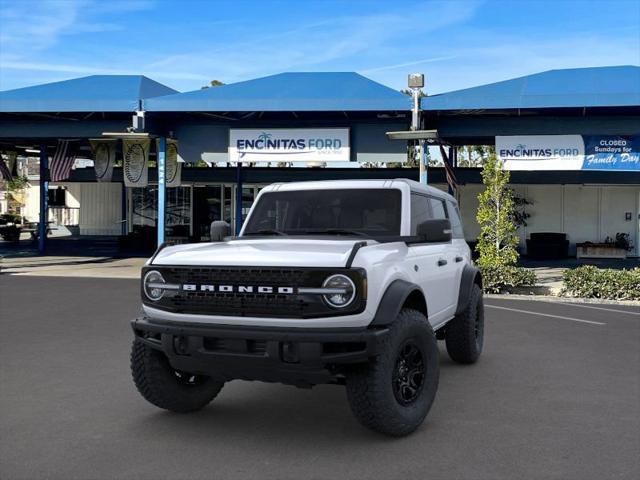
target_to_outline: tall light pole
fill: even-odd
[[[413,100],[411,131],[415,131],[420,129],[419,121],[420,99],[421,90],[424,86],[424,74],[416,73],[408,75],[408,86],[411,91]],[[418,159],[420,175],[419,181],[423,184],[427,184],[427,171],[425,163],[425,148],[424,139],[419,139],[416,154]]]

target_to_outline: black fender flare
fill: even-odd
[[[418,292],[424,301],[424,312],[426,317],[426,298],[422,290],[418,285],[399,279],[390,283],[382,297],[377,309],[376,313],[370,325],[374,327],[388,325],[394,322],[396,318],[409,296],[414,292]]]
[[[470,300],[471,292],[474,284],[478,284],[482,289],[482,277],[479,269],[473,265],[467,264],[464,268],[462,273],[460,282],[458,302],[456,310],[456,315],[458,315],[465,311]]]

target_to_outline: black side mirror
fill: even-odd
[[[452,237],[451,222],[447,219],[431,219],[418,224],[416,234],[422,242],[447,242],[451,241]]]

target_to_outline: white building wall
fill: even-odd
[[[70,208],[79,208],[80,206],[81,184],[77,183],[69,183],[65,185],[67,190],[66,197],[66,206]]]
[[[23,216],[27,218],[28,221],[35,222],[39,221],[39,215],[40,207],[39,203],[40,199],[40,189],[38,181],[30,181],[30,187],[25,190],[25,203],[23,211]]]
[[[575,244],[588,241],[601,243],[608,236],[613,238],[619,232],[629,233],[635,248],[631,255],[640,255],[640,210],[640,186],[554,185],[512,185],[515,193],[533,203],[524,208],[530,216],[527,220],[527,225],[519,230],[521,252],[526,252],[526,239],[534,232],[562,232],[567,234],[570,242],[570,254],[575,256]],[[458,198],[465,229],[465,236],[468,241],[475,240],[481,231],[475,217],[478,205],[477,195],[483,190],[482,185],[469,184],[458,188]],[[631,213],[631,220],[626,219],[626,213]]]
[[[567,185],[563,187],[564,193],[563,213],[564,225],[564,230],[568,235],[570,242],[570,254],[575,255],[575,244],[590,241],[592,242],[600,240],[600,230],[599,226],[600,218],[599,208],[600,188],[593,186]]]
[[[122,230],[121,222],[122,220],[122,212],[121,183],[78,183],[80,194],[79,198],[80,210],[80,218],[79,223],[80,235],[120,235]]]
[[[640,186],[636,187],[624,187],[601,187],[600,192],[600,240],[603,241],[607,236],[615,238],[616,233],[621,232],[628,233],[632,241],[636,247],[636,254],[639,254],[638,244],[640,239],[640,233],[638,230],[638,223],[640,220],[638,217],[638,210],[640,198]],[[631,213],[631,221],[626,220],[625,214]]]

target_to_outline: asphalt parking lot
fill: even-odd
[[[526,479],[567,479],[640,478],[640,307],[550,303],[487,298],[485,353],[475,366],[456,366],[441,349],[441,377],[438,395],[425,424],[414,435],[401,439],[386,438],[361,428],[350,413],[343,388],[329,385],[303,390],[285,386],[232,381],[209,407],[192,415],[171,414],[156,409],[141,399],[131,381],[128,362],[131,334],[127,321],[138,313],[138,284],[136,280],[10,276],[0,275],[0,478],[5,479],[324,479],[335,478]]]

